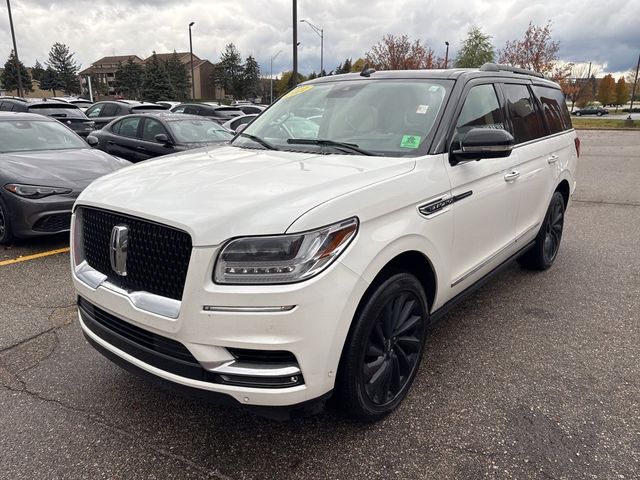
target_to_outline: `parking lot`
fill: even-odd
[[[432,330],[419,374],[408,398],[395,413],[380,423],[365,426],[347,420],[333,410],[314,417],[279,423],[238,410],[226,410],[166,392],[118,368],[86,344],[78,326],[67,252],[42,257],[37,254],[69,246],[64,236],[19,243],[0,252],[0,479],[88,478],[341,479],[486,478],[638,479],[640,460],[640,132],[583,131],[578,174],[578,189],[568,212],[562,247],[555,265],[547,272],[531,273],[514,264],[454,310]],[[24,261],[8,262],[22,256]]]

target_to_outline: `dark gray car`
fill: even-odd
[[[127,166],[129,162],[89,147],[85,141],[67,127],[53,119],[36,114],[0,112],[0,244],[11,242],[14,238],[53,234],[69,230],[72,207],[76,198],[89,183],[101,176]]]

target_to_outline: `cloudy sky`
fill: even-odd
[[[386,33],[403,34],[423,40],[443,57],[446,41],[450,42],[450,59],[454,56],[469,27],[475,24],[492,36],[495,47],[500,49],[506,41],[522,37],[530,21],[542,25],[548,20],[553,21],[553,38],[560,42],[560,57],[570,62],[590,61],[602,65],[607,72],[624,72],[635,66],[640,50],[640,0],[386,0],[298,0],[298,19],[307,19],[325,30],[325,70],[331,70],[346,58],[361,56]],[[217,60],[226,43],[234,42],[244,57],[252,53],[261,65],[264,74],[268,74],[270,58],[282,49],[274,64],[274,73],[291,69],[292,55],[291,0],[11,0],[20,58],[29,66],[37,59],[43,64],[52,43],[57,41],[69,45],[84,68],[105,55],[136,54],[144,58],[153,52],[188,51],[188,23],[194,21],[194,53],[202,58]],[[320,40],[306,24],[299,24],[299,70],[303,73],[319,70]],[[0,4],[0,59],[3,64],[12,47],[5,1]]]

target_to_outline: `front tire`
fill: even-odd
[[[534,270],[545,270],[551,267],[555,260],[559,249],[563,231],[564,221],[565,204],[564,199],[561,193],[556,191],[553,195],[542,225],[536,238],[534,246],[517,260],[523,267]]]
[[[581,113],[580,112],[576,112],[575,115],[577,116],[581,116]]]
[[[354,320],[354,324],[345,344],[340,366],[337,384],[338,399],[352,416],[362,421],[377,421],[392,412],[405,397],[415,377],[422,357],[429,319],[428,304],[424,290],[416,277],[407,273],[397,273],[388,278],[371,292]]]
[[[8,211],[4,205],[1,198],[0,200],[0,244],[8,244],[12,242],[15,238],[13,234],[9,216]]]

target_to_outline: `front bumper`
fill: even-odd
[[[80,324],[85,335],[95,344],[142,370],[179,385],[228,395],[242,404],[258,406],[289,406],[301,404],[320,397],[333,389],[342,348],[358,304],[368,285],[363,279],[338,261],[319,276],[298,284],[262,286],[215,285],[210,278],[217,251],[216,247],[194,247],[182,299],[175,314],[170,316],[153,313],[136,293],[115,290],[106,282],[92,286],[79,278],[74,267],[74,284],[79,296],[108,313],[136,327],[184,345],[204,370],[215,376],[234,367],[242,367],[234,373],[255,377],[271,377],[270,367],[255,366],[253,371],[241,371],[245,366],[230,362],[229,349],[243,349],[259,351],[284,351],[292,353],[304,383],[289,387],[268,388],[217,383],[175,373],[154,365],[140,356],[128,353],[91,331],[80,315]]]
[[[2,198],[8,210],[13,233],[18,237],[29,237],[47,235],[69,231],[73,205],[78,193],[72,193],[68,195],[54,195],[40,199],[31,199],[23,198],[13,194],[3,192]]]

